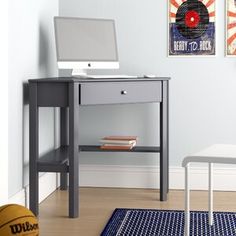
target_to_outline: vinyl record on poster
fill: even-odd
[[[184,37],[188,39],[195,39],[203,35],[206,31],[208,27],[209,23],[209,15],[208,10],[205,5],[201,2],[197,0],[188,0],[184,2],[179,6],[179,7],[176,14],[176,26],[180,34]]]

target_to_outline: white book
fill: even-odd
[[[123,145],[128,144],[126,145],[132,144],[136,144],[136,140],[113,140],[109,139],[111,140],[106,139],[102,139],[100,140],[99,141],[99,142],[109,144],[125,144]]]

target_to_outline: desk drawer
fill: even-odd
[[[81,94],[80,99],[81,105],[109,104],[135,103],[156,102],[160,102],[162,97],[161,90],[161,81],[150,81],[146,82],[93,82],[89,83],[81,84]]]

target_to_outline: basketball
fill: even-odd
[[[28,209],[23,206],[15,204],[10,204],[0,207],[0,235],[3,236],[11,236],[15,235],[20,236],[38,236],[39,232],[38,221],[34,214]]]

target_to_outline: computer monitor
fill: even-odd
[[[116,37],[115,24],[114,20],[106,19],[92,19],[86,18],[64,17],[54,17],[57,59],[59,69],[73,69],[72,75],[86,75],[86,69],[118,69],[119,67],[117,44]]]

